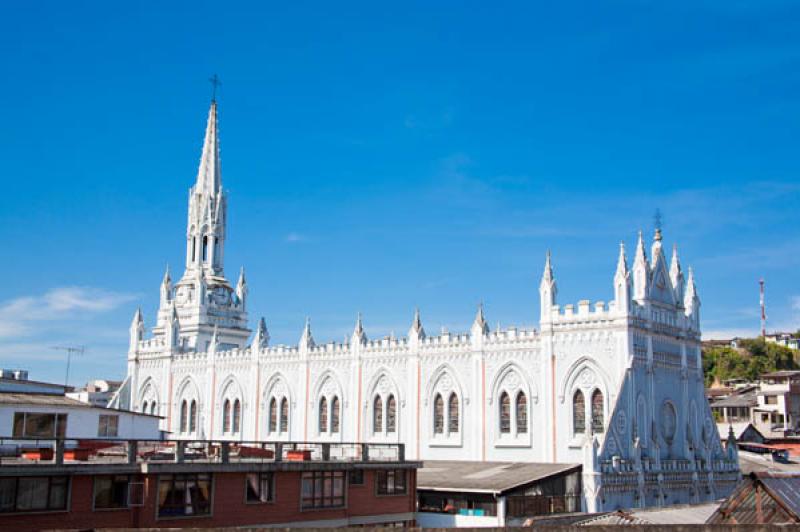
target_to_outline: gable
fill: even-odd
[[[674,291],[670,277],[666,267],[666,261],[662,252],[660,250],[654,259],[650,290],[649,299],[673,306],[677,304]]]

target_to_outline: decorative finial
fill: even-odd
[[[662,241],[662,223],[663,219],[661,211],[657,208],[654,215],[654,223],[655,233],[654,240],[658,241]]]
[[[210,79],[209,77],[209,81],[212,85],[212,97],[211,101],[216,103],[216,95],[217,89],[220,85],[221,87],[221,82],[218,77],[215,73]]]

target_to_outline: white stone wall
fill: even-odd
[[[247,290],[243,270],[234,290],[223,274],[226,202],[219,176],[216,107],[212,105],[198,180],[190,194],[186,272],[174,287],[167,272],[161,287],[161,302],[152,336],[146,338],[143,317],[138,311],[131,328],[127,387],[134,410],[157,403],[156,413],[165,417],[162,427],[176,437],[205,439],[323,441],[380,441],[405,443],[408,458],[583,463],[586,509],[594,510],[712,499],[727,494],[738,476],[734,447],[723,449],[716,430],[706,430],[711,415],[704,395],[699,350],[699,300],[691,271],[685,279],[675,250],[668,269],[658,230],[649,261],[640,235],[631,271],[621,245],[616,272],[609,285],[614,297],[609,303],[583,301],[560,308],[549,253],[540,285],[540,329],[489,331],[481,307],[469,332],[426,337],[418,312],[406,337],[368,341],[359,317],[350,343],[315,345],[308,322],[297,346],[269,346],[269,335],[262,319],[249,346],[246,307]],[[225,399],[241,403],[240,431],[223,430]],[[205,237],[218,244],[220,253],[206,262],[192,250]],[[195,429],[180,430],[183,402],[196,408]],[[509,431],[501,431],[501,396],[511,397]],[[576,392],[584,396],[584,427],[576,433]],[[388,431],[387,410],[392,398],[397,416],[395,431]],[[435,431],[436,396],[443,401],[441,433]],[[331,432],[333,401],[339,404],[339,432]],[[320,401],[326,400],[328,424],[320,431]],[[374,430],[376,396],[383,411],[380,430]],[[458,411],[458,422],[449,423],[450,402]],[[520,415],[515,403],[523,393],[526,404]],[[274,431],[269,420],[273,398],[276,410]],[[595,394],[603,400],[592,407]]]

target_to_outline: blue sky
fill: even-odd
[[[560,304],[609,299],[619,240],[632,250],[639,228],[651,235],[655,208],[662,210],[666,246],[677,242],[684,267],[694,266],[702,303],[703,330],[711,337],[758,331],[758,278],[766,278],[770,329],[800,328],[800,222],[800,6],[792,2],[621,2],[497,3],[460,1],[429,3],[171,3],[167,8],[151,3],[34,2],[7,4],[0,24],[2,189],[0,215],[4,288],[0,303],[0,365],[29,368],[33,379],[63,381],[64,355],[50,346],[85,343],[88,352],[74,361],[71,382],[124,376],[128,325],[138,304],[152,325],[165,264],[182,271],[188,186],[195,179],[210,93],[207,77],[219,73],[223,182],[230,195],[226,271],[234,280],[241,264],[247,268],[252,319],[264,314],[275,343],[296,343],[305,315],[311,315],[317,341],[342,340],[361,310],[368,335],[405,334],[417,305],[427,330],[467,330],[480,300],[492,325],[536,326],[538,318],[538,284],[546,248],[552,249]]]

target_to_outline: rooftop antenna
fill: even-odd
[[[52,349],[64,351],[67,353],[67,360],[65,380],[65,387],[69,386],[68,385],[70,369],[71,362],[71,358],[73,354],[79,355],[83,355],[85,353],[86,347],[82,345],[77,346],[53,346]]]
[[[765,282],[763,278],[759,279],[760,293],[760,299],[761,321],[761,337],[764,338],[766,337],[766,323],[765,300]]]

